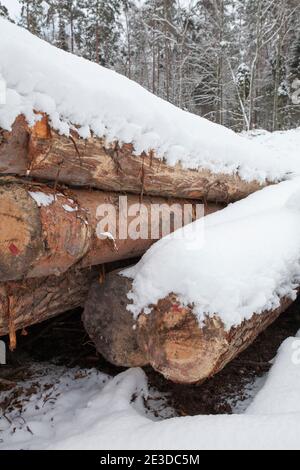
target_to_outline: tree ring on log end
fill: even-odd
[[[38,206],[28,193],[27,189],[17,184],[6,184],[0,186],[0,273],[1,281],[8,281],[25,276],[32,264],[43,252],[42,230]]]

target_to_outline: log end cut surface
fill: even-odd
[[[112,273],[107,276],[105,285],[100,285],[99,281],[95,282],[90,290],[83,317],[84,326],[90,337],[93,341],[98,352],[102,354],[109,362],[118,366],[127,367],[139,367],[147,365],[147,360],[138,345],[137,338],[136,323],[132,315],[126,308],[129,302],[126,297],[130,286],[130,281],[125,278],[121,278],[117,273]],[[124,281],[120,283],[120,278]]]
[[[139,317],[138,326],[138,341],[141,348],[145,353],[151,366],[172,382],[188,384],[200,383],[212,377],[222,370],[225,366],[252,344],[258,336],[280,316],[293,302],[289,299],[283,299],[281,305],[278,309],[260,314],[254,314],[250,320],[245,321],[239,326],[227,331],[219,317],[207,318],[204,324],[200,325],[191,307],[182,307],[175,295],[171,295],[157,303],[150,315],[143,314]]]
[[[40,256],[43,251],[42,232],[39,216],[39,210],[36,204],[29,195],[27,190],[18,185],[7,186],[7,185],[0,186],[0,276],[2,281],[14,279],[17,277],[21,278],[25,274],[25,270]]]

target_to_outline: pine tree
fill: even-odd
[[[9,13],[6,7],[0,2],[0,17],[3,17],[7,19],[11,19],[9,17]]]
[[[300,79],[300,34],[294,45],[292,48],[292,54],[290,66],[290,76],[292,82],[296,79]]]
[[[64,19],[61,14],[60,16],[59,14],[58,31],[57,37],[55,45],[61,49],[67,51],[69,51],[68,39],[66,31],[66,24]]]
[[[250,84],[251,78],[251,74],[249,66],[247,64],[243,63],[238,68],[236,77],[236,81],[239,92],[240,95],[244,103],[246,102],[249,96],[251,83]]]
[[[43,0],[20,0],[21,8],[21,17],[20,24],[28,29],[32,33],[43,38],[44,9],[43,6]]]
[[[69,41],[70,43],[69,48],[72,53],[74,53],[76,48],[77,27],[78,22],[84,15],[82,10],[80,7],[80,3],[76,0],[64,0],[63,2],[59,0],[57,8],[59,12],[59,15],[61,22],[65,22],[69,27]]]
[[[120,36],[118,19],[120,14],[122,4],[122,0],[111,0],[108,2],[105,0],[82,0],[78,2],[81,9],[85,11],[86,13],[84,21],[84,34],[83,55],[91,60],[104,66],[113,66],[116,61],[116,56],[119,46],[119,42]]]

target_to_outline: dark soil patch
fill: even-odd
[[[145,369],[149,379],[149,384],[168,396],[168,404],[173,407],[180,416],[207,414],[230,414],[233,410],[232,406],[238,401],[242,401],[248,398],[247,387],[255,381],[258,377],[262,377],[271,367],[270,361],[275,357],[279,347],[285,339],[296,334],[300,328],[300,297],[292,307],[266,331],[262,334],[250,348],[230,364],[219,375],[199,386],[184,386],[174,384],[166,380],[150,368]],[[50,363],[71,368],[78,366],[85,369],[94,368],[113,376],[124,370],[113,366],[106,361],[97,352],[85,332],[81,320],[81,309],[61,316],[55,319],[33,327],[28,330],[28,336],[19,336],[17,352],[8,354],[8,366],[0,366],[0,391],[16,388],[17,393],[18,382],[28,378],[30,362]]]

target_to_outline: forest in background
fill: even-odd
[[[183,109],[200,115],[238,131],[264,128],[271,131],[293,128],[300,125],[300,100],[296,103],[293,97],[300,84],[300,0],[94,0],[20,0],[21,16],[17,22],[39,37],[62,49],[77,54],[118,72],[136,81],[155,94]],[[0,1],[0,15],[9,17],[7,10]]]

